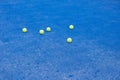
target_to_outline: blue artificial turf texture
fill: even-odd
[[[0,0],[0,80],[120,80],[120,0]],[[44,35],[40,35],[39,32],[40,29],[44,29],[49,25],[52,29],[51,33],[46,31]],[[70,36],[73,40],[72,44],[67,43],[66,40]],[[75,30],[69,30],[69,25],[72,24],[75,26]],[[22,33],[22,28],[25,27],[28,29],[28,33]]]

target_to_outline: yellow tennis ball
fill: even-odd
[[[48,26],[46,29],[47,32],[50,32],[51,30],[50,26],[49,28]]]
[[[39,32],[41,35],[44,34],[44,30],[40,30]]]
[[[22,32],[25,32],[23,33],[27,32],[27,28],[22,28]]]
[[[69,28],[69,29],[73,30],[71,29],[74,29],[74,25],[70,25]]]
[[[72,42],[72,38],[67,38],[67,42],[70,43]]]

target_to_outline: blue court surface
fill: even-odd
[[[120,80],[120,0],[0,0],[0,80]],[[46,32],[42,35],[39,34],[39,30],[41,29],[45,30],[47,26],[51,27],[51,32]],[[28,31],[25,33],[21,32],[23,27],[26,27]],[[66,40],[71,37],[73,41],[68,44]],[[70,31],[69,26],[69,25],[74,25],[74,29]]]

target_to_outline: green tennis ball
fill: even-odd
[[[40,30],[39,32],[41,35],[44,34],[44,30]]]
[[[72,42],[72,38],[67,38],[67,42],[70,43]]]
[[[74,25],[70,25],[69,28],[69,29],[73,30],[71,29],[74,29]]]
[[[51,30],[50,26],[49,28],[48,26],[46,29],[47,32],[50,32]]]
[[[22,28],[22,32],[25,32],[23,33],[27,32],[27,28]]]

